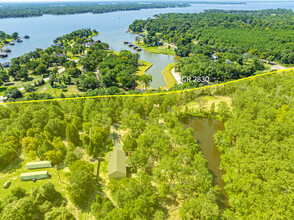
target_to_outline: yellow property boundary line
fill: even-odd
[[[136,94],[116,95],[108,95],[94,96],[84,97],[64,98],[51,99],[41,100],[36,100],[22,101],[12,102],[0,103],[2,105],[12,104],[29,103],[45,102],[58,101],[72,100],[85,99],[103,98],[118,97],[143,97],[161,95],[165,95],[172,94],[181,93],[198,90],[216,87],[219,86],[230,84],[246,80],[248,80],[267,75],[271,75],[276,73],[290,71],[294,70],[294,68],[289,68],[291,69],[276,70],[278,71],[269,72],[256,75],[227,82],[218,84],[201,87],[194,88],[190,89],[173,91],[157,93],[153,93],[147,94],[146,93],[140,94]]]

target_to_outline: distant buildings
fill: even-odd
[[[66,60],[67,58],[68,57],[64,54],[60,53],[56,53],[51,55],[54,57],[60,58],[61,57],[65,57]]]
[[[5,53],[6,54],[0,54],[0,58],[5,58],[9,56]]]
[[[2,66],[3,68],[7,68],[10,67],[11,63],[7,62],[5,63],[3,63]]]
[[[63,47],[63,43],[54,43],[56,44],[52,44],[51,46],[56,48],[57,47]]]
[[[94,42],[87,42],[86,44],[85,42],[85,47],[88,48],[94,45]]]
[[[11,49],[7,48],[3,50],[3,51],[7,53],[11,52]]]

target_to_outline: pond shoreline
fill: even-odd
[[[224,186],[225,188],[225,183],[222,178],[225,172],[220,168],[221,160],[221,154],[214,142],[214,135],[217,131],[221,131],[225,130],[224,124],[222,122],[215,119],[207,118],[192,118],[189,122],[184,124],[184,128],[193,128],[193,135],[199,146],[203,154],[204,159],[208,160],[208,168],[214,178],[214,184],[219,186],[221,190],[221,196],[220,201],[221,199],[222,206],[227,207],[229,206],[229,200],[228,196],[225,191]]]

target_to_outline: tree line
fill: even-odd
[[[143,9],[166,8],[183,7],[187,7],[190,5],[187,3],[183,3],[153,2],[149,4],[142,4],[130,2],[112,4],[108,3],[93,3],[89,2],[85,3],[67,3],[63,2],[61,6],[59,3],[37,3],[15,4],[17,3],[9,4],[2,4],[2,7],[0,9],[0,18],[28,17],[41,16],[45,14],[58,15],[74,14],[87,13],[91,13],[95,14],[112,12],[116,11],[139,10]]]
[[[291,91],[294,78],[293,72],[286,72],[286,73],[257,78],[253,82],[248,81],[228,86],[219,89],[218,93],[224,95],[232,95],[234,104],[233,113],[225,122],[226,130],[218,132],[215,136],[215,140],[218,147],[222,154],[221,159],[221,166],[225,171],[223,178],[226,184],[225,189],[229,197],[230,208],[224,211],[223,216],[226,219],[252,219],[256,218],[267,219],[275,218],[288,219],[293,219],[293,205],[290,201],[293,195],[292,189],[294,177],[292,167],[294,155],[293,150],[294,137],[293,110],[294,99]]]
[[[280,62],[284,64],[294,64],[293,45],[293,40],[292,36],[294,31],[292,22],[294,15],[293,10],[279,9],[269,9],[271,10],[249,11],[242,11],[232,10],[228,11],[220,10],[207,10],[203,13],[181,14],[174,14],[170,13],[166,14],[156,15],[155,18],[144,20],[136,20],[130,25],[130,29],[134,31],[141,32],[145,29],[148,33],[145,39],[161,39],[177,45],[176,54],[180,56],[184,57],[194,54],[204,53],[211,56],[213,52],[232,53],[239,55],[250,53],[267,60]]]

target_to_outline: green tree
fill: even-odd
[[[66,129],[66,137],[68,141],[72,142],[75,146],[79,146],[80,144],[79,132],[78,131],[75,125],[74,125],[70,123],[68,123]]]

